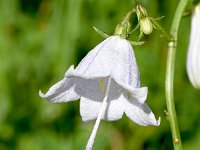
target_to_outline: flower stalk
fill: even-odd
[[[184,10],[187,4],[188,0],[180,0],[180,1],[177,7],[173,20],[170,34],[171,34],[172,39],[168,44],[168,55],[167,59],[166,76],[165,84],[166,96],[166,103],[168,112],[168,116],[172,133],[173,142],[174,148],[176,150],[182,150],[182,145],[180,133],[177,119],[174,102],[173,85],[174,79],[174,75],[175,57],[176,52],[177,40],[178,30],[181,18]]]

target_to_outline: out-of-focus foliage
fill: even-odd
[[[97,1],[93,0],[0,0],[0,150],[64,150],[68,149],[76,150],[80,150],[84,149],[92,129],[95,122],[83,123],[79,114],[79,101],[70,103],[53,104],[41,99],[38,95],[39,88],[44,92],[54,83],[63,78],[65,72],[71,64],[77,65],[80,60],[96,45],[103,40],[100,36],[93,31],[92,27],[93,25],[109,33],[113,33],[115,26],[123,16],[127,12],[135,6],[136,2],[132,0],[118,1],[120,0],[101,0]],[[156,116],[161,116],[162,119],[160,127],[140,127],[124,116],[121,120],[111,122],[102,121],[100,127],[94,146],[95,150],[109,149],[116,150],[167,150],[172,149],[172,142],[170,128],[164,110],[166,109],[164,87],[167,44],[158,31],[154,31],[152,35],[145,37],[146,42],[144,45],[134,47],[136,56],[140,70],[142,84],[149,86],[149,93],[147,102],[151,107]],[[200,102],[200,91],[193,88],[189,83],[185,68],[190,26],[190,17],[182,19],[180,28],[177,54],[175,76],[175,100],[178,118],[184,147],[188,150],[193,150],[200,149],[200,110],[199,106]],[[159,22],[169,31],[174,12],[178,1],[168,0],[142,0],[141,2],[153,17],[166,16]],[[132,23],[136,26],[137,20],[135,15],[132,19]],[[137,34],[136,34],[130,38],[137,39]],[[193,7],[189,4],[188,9]]]

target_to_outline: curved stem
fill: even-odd
[[[166,72],[166,79],[165,83],[166,97],[166,103],[168,112],[168,116],[172,133],[173,142],[174,148],[176,150],[182,150],[182,145],[179,128],[176,114],[174,102],[173,86],[174,78],[174,71],[175,59],[177,40],[178,30],[180,22],[184,9],[187,4],[188,0],[180,0],[180,1],[176,10],[175,15],[173,19],[171,30],[171,34],[172,40],[169,42],[168,47],[168,54]]]

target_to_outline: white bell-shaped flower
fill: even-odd
[[[157,120],[149,107],[145,102],[147,97],[148,91],[147,87],[140,87],[140,79],[139,72],[134,53],[132,47],[128,41],[118,36],[111,36],[98,45],[86,55],[76,68],[74,70],[74,66],[70,67],[65,74],[64,79],[52,86],[46,94],[40,92],[40,96],[52,102],[67,102],[76,100],[80,98],[80,112],[83,121],[87,121],[97,119],[95,126],[87,145],[86,149],[88,150],[92,149],[93,144],[97,129],[101,119],[110,121],[117,120],[122,118],[124,112],[131,120],[140,125],[145,126],[152,125],[157,126],[160,124],[160,120],[161,119]]]
[[[192,14],[191,27],[190,40],[189,45],[187,59],[187,71],[189,78],[190,81],[195,88],[199,88],[200,90],[200,4],[194,8],[193,16]]]
[[[67,102],[76,100],[80,98],[81,99],[80,106],[80,111],[83,121],[87,121],[91,120],[96,119],[99,113],[105,93],[107,84],[109,77],[111,77],[112,81],[110,87],[110,91],[108,95],[108,102],[106,110],[101,118],[110,121],[120,119],[125,111],[128,117],[138,124],[143,126],[152,125],[159,125],[155,118],[153,113],[144,101],[145,101],[147,97],[148,91],[147,87],[140,87],[140,81],[139,72],[132,47],[126,39],[122,39],[118,36],[111,36],[98,45],[86,55],[76,68],[75,70],[73,65],[68,69],[65,75],[64,79],[52,86],[46,94],[42,94],[40,91],[40,96],[52,102]]]

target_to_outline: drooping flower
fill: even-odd
[[[200,90],[200,4],[198,4],[194,9],[193,15],[192,16],[191,25],[191,29],[189,45],[188,49],[187,60],[187,71],[189,79],[191,83],[195,88],[199,88]]]
[[[39,95],[44,98],[52,102],[68,102],[80,99],[80,113],[83,121],[88,121],[96,119],[96,123],[86,146],[86,150],[91,150],[96,134],[101,119],[111,121],[121,119],[124,113],[133,121],[138,124],[144,126],[154,125],[155,126],[159,126],[160,122],[160,118],[156,120],[155,116],[145,101],[147,97],[148,91],[147,87],[141,87],[139,72],[133,49],[131,44],[140,44],[144,43],[125,40],[130,34],[130,24],[129,19],[134,10],[134,9],[130,11],[116,27],[114,35],[109,37],[107,34],[94,27],[95,31],[107,39],[102,42],[98,45],[85,56],[75,69],[73,65],[67,70],[63,79],[51,87],[45,95],[40,91]]]
[[[139,72],[134,53],[132,47],[128,41],[118,36],[111,36],[98,45],[86,55],[76,68],[74,70],[74,66],[70,67],[65,74],[64,79],[52,86],[46,94],[40,92],[40,96],[52,102],[67,102],[76,100],[80,98],[80,113],[83,121],[87,121],[92,120],[97,118],[101,110],[103,104],[103,100],[106,96],[107,100],[105,104],[105,108],[100,117],[100,119],[111,121],[120,119],[123,115],[124,112],[131,120],[140,125],[145,126],[152,125],[157,126],[160,124],[160,120],[157,121],[154,115],[149,107],[145,102],[147,95],[148,91],[147,87],[140,87],[140,79]],[[108,83],[109,79],[110,81],[109,86]],[[105,96],[106,91],[107,95]]]
[[[159,125],[150,109],[145,102],[148,92],[147,87],[140,87],[140,80],[139,73],[134,54],[132,47],[126,39],[122,39],[118,36],[111,36],[104,41],[98,45],[86,55],[76,68],[75,70],[73,65],[68,69],[65,75],[64,79],[52,86],[46,94],[40,93],[40,96],[52,102],[67,102],[76,100],[80,98],[80,111],[83,121],[87,121],[91,120],[96,119],[99,113],[105,93],[109,76],[112,79],[110,87],[110,91],[108,94],[108,103],[107,109],[102,118],[109,121],[116,120],[121,118],[124,112],[132,120],[140,125],[146,126],[149,125]]]

